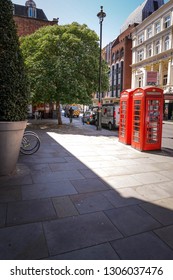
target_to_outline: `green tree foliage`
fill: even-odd
[[[25,74],[24,64],[19,45],[19,40],[17,34],[15,23],[13,19],[13,3],[9,0],[0,0],[0,121],[16,121],[25,120],[27,115],[28,95],[27,78]]]
[[[57,104],[66,104],[71,103],[86,104],[90,103],[93,92],[97,91],[98,87],[99,51],[98,37],[96,33],[88,28],[86,25],[80,25],[77,23],[72,23],[72,24],[60,26],[56,25],[52,26],[48,26],[40,29],[32,35],[21,38],[21,46],[30,79],[30,84],[32,95],[32,101],[36,103],[43,102],[57,102]],[[102,90],[108,89],[108,69],[106,64],[104,62],[102,70],[103,79]]]

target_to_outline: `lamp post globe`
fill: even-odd
[[[100,47],[99,64],[99,79],[98,96],[98,106],[97,123],[97,130],[101,130],[101,76],[102,60],[102,23],[105,17],[106,17],[106,13],[103,10],[103,6],[99,7],[101,8],[100,12],[97,15],[98,19],[99,17],[100,31]]]

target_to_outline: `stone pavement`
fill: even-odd
[[[55,121],[32,121],[27,127],[37,132],[41,140],[41,146],[38,152],[31,156],[20,155],[16,172],[10,176],[0,177],[0,259],[22,259],[48,259],[70,260],[84,259],[106,260],[117,259],[128,260],[173,259],[173,160],[172,153],[164,149],[156,152],[140,152],[119,142],[117,136],[118,132],[105,130],[97,131],[94,126],[84,125],[77,119],[70,125],[64,117],[65,124],[59,127],[56,126]]]

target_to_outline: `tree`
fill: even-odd
[[[44,27],[32,34],[21,39],[21,47],[25,60],[28,71],[32,96],[32,101],[36,103],[39,102],[56,102],[58,109],[60,104],[71,103],[85,104],[91,102],[93,92],[97,91],[98,87],[99,52],[98,36],[95,32],[91,30],[85,25],[81,25],[77,23],[72,23],[72,24],[60,26],[57,25]],[[108,89],[108,71],[107,66],[104,62],[102,71],[103,81],[102,90]],[[61,117],[59,112],[58,117],[58,123],[61,124]]]
[[[11,0],[1,0],[0,3],[0,121],[18,121],[25,120],[27,115],[28,103],[28,89],[27,76],[26,78],[24,63],[19,45],[19,37],[18,39],[15,23],[13,19],[13,6]]]

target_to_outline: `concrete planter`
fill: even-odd
[[[27,121],[21,121],[17,122],[0,122],[0,176],[4,175],[8,175],[14,171],[17,163],[20,150],[20,147],[24,131],[26,127]]]

